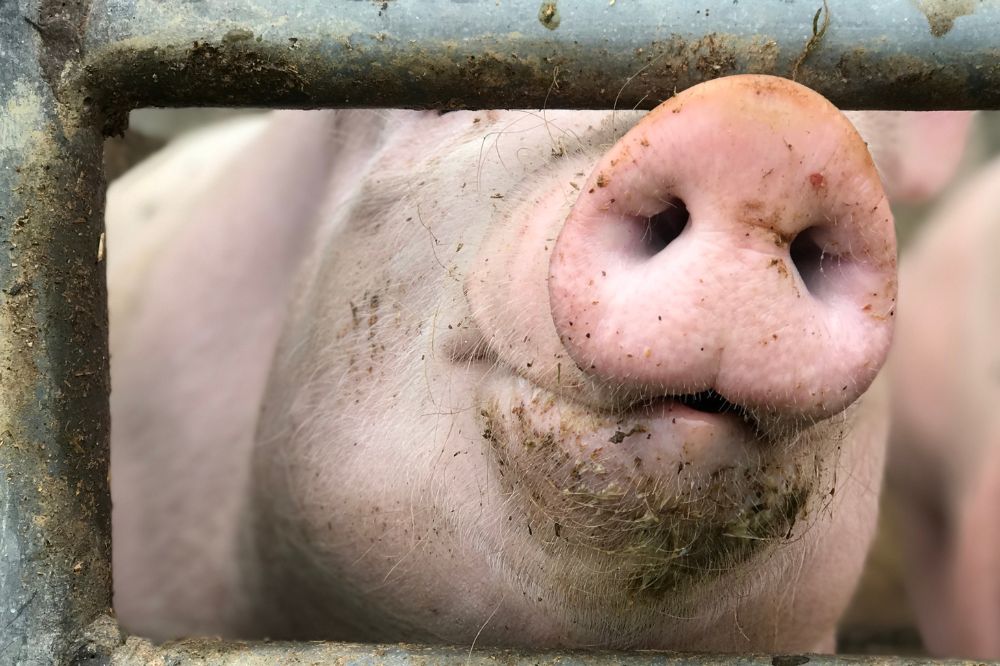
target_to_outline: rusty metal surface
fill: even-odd
[[[73,653],[80,629],[110,605],[110,502],[107,479],[108,449],[108,374],[106,304],[103,265],[97,261],[103,222],[103,183],[100,169],[101,137],[87,111],[62,89],[61,75],[74,54],[73,29],[85,15],[85,6],[62,2],[63,24],[48,23],[37,12],[25,17],[18,3],[0,3],[0,196],[0,663],[50,664]]]
[[[535,0],[342,0],[336,3],[252,2],[245,0],[217,0],[210,3],[151,0],[96,0],[86,38],[88,82],[102,105],[113,107],[196,105],[367,106],[533,108],[650,108],[677,91],[707,79],[743,71],[788,75],[818,90],[842,108],[1000,108],[1000,0],[882,0],[876,9],[862,0],[709,0],[697,3],[655,0],[569,0],[542,2]]]
[[[697,654],[661,651],[608,651],[507,649],[498,647],[400,644],[381,645],[325,642],[255,642],[194,639],[155,645],[146,639],[123,636],[111,617],[100,617],[85,633],[76,654],[78,664],[112,664],[116,666],[209,666],[263,666],[273,664],[310,664],[416,666],[452,665],[555,666],[718,666],[727,665],[750,666],[833,666],[837,664],[852,666],[1000,666],[1000,662],[933,659],[923,656],[845,655],[762,655]]]
[[[148,664],[215,665],[315,664],[413,666],[460,666],[473,665],[514,666],[724,666],[800,666],[806,664],[813,666],[851,665],[878,666],[915,666],[924,664],[971,666],[986,663],[960,660],[937,660],[915,657],[804,655],[706,655],[648,651],[631,652],[535,651],[488,648],[406,645],[368,645],[344,643],[229,643],[208,640],[179,642],[156,647],[143,640],[131,638],[113,654],[112,663],[116,666],[136,666]]]

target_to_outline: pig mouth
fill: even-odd
[[[798,538],[819,512],[816,497],[831,496],[831,457],[817,454],[815,448],[828,433],[828,424],[817,424],[793,434],[766,432],[751,413],[712,390],[636,402],[624,409],[604,412],[549,391],[519,377],[488,380],[478,396],[483,439],[488,444],[503,491],[523,512],[528,538],[552,558],[575,558],[596,574],[567,584],[566,590],[590,587],[589,594],[627,594],[630,600],[675,601],[713,581],[748,571],[748,562]]]
[[[676,395],[668,395],[638,402],[632,409],[646,410],[664,402],[672,401],[695,411],[707,414],[730,415],[737,417],[753,429],[759,438],[763,439],[765,435],[759,419],[755,413],[744,406],[732,402],[713,389],[708,389],[700,392]]]

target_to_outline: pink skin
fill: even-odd
[[[296,196],[311,186],[288,161],[273,172],[215,184],[237,211],[164,233],[140,280],[116,273],[113,303],[143,303],[140,313],[115,305],[115,445],[125,465],[113,476],[118,523],[138,532],[116,535],[116,558],[135,558],[116,580],[116,604],[127,627],[162,638],[185,633],[518,645],[786,652],[832,649],[834,626],[851,593],[872,535],[887,425],[886,404],[874,379],[891,330],[894,240],[877,175],[857,133],[826,101],[798,85],[768,77],[732,77],[686,91],[654,113],[536,112],[321,114],[320,128],[290,139],[297,116],[277,116],[271,129],[327,181],[330,195],[292,220],[267,213],[269,177]],[[614,253],[637,241],[626,221],[663,193],[657,183],[667,176],[692,213],[689,228],[647,263],[656,288],[645,292],[636,273],[603,317],[665,314],[669,328],[651,316],[627,343],[588,346],[569,341],[568,318],[591,307],[586,295],[597,264],[629,266]],[[177,513],[212,515],[216,506],[198,501],[231,493],[240,520],[236,537],[171,523]],[[140,467],[150,449],[206,465],[157,500],[162,468]],[[817,272],[803,281],[788,252],[794,234],[811,227]],[[184,570],[185,554],[240,573],[214,589],[208,572]],[[209,257],[236,243],[251,252],[232,256],[224,276],[190,257]],[[710,388],[732,403],[724,408],[677,394]],[[259,297],[234,298],[240,277],[265,281]],[[654,348],[659,369],[629,364],[628,353]],[[604,214],[599,197],[621,192],[624,215]],[[265,326],[250,330],[237,317],[244,309],[267,314]],[[635,156],[645,136],[650,152],[635,165],[610,163],[628,150]],[[169,340],[191,336],[200,346],[175,355]],[[694,344],[712,346],[712,362],[690,358]],[[809,343],[810,330],[838,347],[834,354]],[[213,620],[190,610],[206,600],[220,612]],[[230,395],[250,402],[233,411],[223,404]],[[620,245],[579,241],[591,232]],[[662,172],[677,155],[689,168]],[[139,420],[128,419],[136,404],[148,406]],[[631,188],[646,172],[653,186]],[[681,255],[681,269],[659,266]]]
[[[1000,162],[995,162],[954,194],[928,224],[902,265],[898,339],[891,356],[893,403],[893,433],[889,477],[902,521],[909,589],[926,646],[935,655],[985,659],[1000,659],[1000,487],[1000,423],[996,409],[1000,396],[996,375],[1000,317],[997,295],[1000,278],[994,252],[1000,241],[1000,226],[996,212],[1000,206]]]
[[[828,102],[782,79],[736,77],[687,90],[658,107],[626,135],[600,160],[559,236],[551,266],[549,288],[557,332],[578,365],[616,390],[629,383],[655,394],[689,393],[713,389],[729,400],[748,407],[822,418],[840,412],[870,385],[888,352],[896,291],[892,216],[873,164],[849,122]],[[650,233],[649,218],[677,206],[674,197],[686,203],[692,221],[665,249],[651,256],[642,235]],[[807,268],[808,288],[790,256],[791,241],[808,230],[816,265]]]
[[[242,120],[177,141],[168,152],[152,157],[110,187],[107,210],[109,302],[113,356],[112,438],[113,550],[116,613],[152,638],[232,631],[239,514],[244,504],[255,421],[295,270],[311,241],[321,204],[335,203],[352,164],[362,159],[380,125],[364,113],[364,128],[353,123],[356,113],[335,116],[277,114],[275,118]],[[335,142],[341,162],[331,160],[330,144]],[[340,136],[344,125],[353,125],[350,137]],[[254,154],[268,154],[269,160],[245,159]]]
[[[966,139],[975,113],[967,111],[914,112],[884,111],[848,112],[847,116],[866,139],[870,150],[879,168],[887,194],[893,203],[914,204],[925,202],[941,192],[952,179],[965,153]]]

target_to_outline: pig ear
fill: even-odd
[[[891,202],[912,204],[924,202],[939,193],[950,181],[958,167],[964,154],[970,127],[974,112],[966,111],[925,112],[866,111],[846,113],[866,142],[881,175],[886,192]]]

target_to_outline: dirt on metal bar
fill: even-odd
[[[143,106],[258,106],[267,104],[296,107],[343,106],[391,107],[400,105],[447,110],[470,108],[519,108],[535,106],[539,90],[548,91],[548,104],[560,108],[584,108],[603,98],[605,106],[652,108],[662,101],[660,91],[680,90],[700,80],[742,72],[763,72],[773,70],[778,54],[774,41],[712,33],[693,41],[676,37],[636,49],[637,69],[616,88],[593,86],[606,78],[599,72],[606,66],[599,51],[585,59],[581,50],[525,55],[515,48],[484,37],[480,43],[446,42],[423,48],[380,47],[378,53],[361,44],[345,43],[334,60],[324,46],[296,36],[279,45],[254,36],[250,29],[233,29],[220,40],[172,44],[139,38],[119,43],[87,59],[83,78],[95,101],[107,114],[106,134],[118,134],[123,128],[125,110]]]
[[[829,30],[805,27],[794,39],[713,29],[683,34],[663,32],[633,44],[628,30],[589,41],[573,41],[574,7],[563,1],[540,13],[534,2],[521,31],[488,31],[463,37],[404,39],[375,20],[344,30],[331,10],[330,30],[283,32],[279,21],[230,25],[219,31],[210,5],[152,0],[26,0],[0,5],[0,42],[19,57],[0,71],[0,96],[4,125],[0,131],[0,363],[0,517],[10,522],[0,537],[0,588],[12,611],[0,631],[0,661],[151,663],[267,663],[287,658],[345,663],[377,656],[393,663],[676,663],[718,664],[721,657],[639,653],[537,653],[440,647],[187,641],[160,646],[120,635],[111,615],[108,371],[106,292],[102,248],[104,188],[101,166],[102,135],[121,133],[130,109],[143,105],[320,106],[402,106],[446,109],[550,106],[561,108],[651,108],[674,92],[700,81],[739,72],[787,74],[794,62],[798,81],[827,93],[834,102],[859,101],[868,108],[974,108],[1000,105],[1000,45],[967,47],[960,60],[935,60],[930,51],[879,50],[884,36],[843,49],[835,39],[844,16],[828,15]],[[915,5],[928,22],[923,28],[942,52],[987,6],[922,0]],[[90,38],[94,7],[115,9],[112,21],[126,21],[132,8],[161,20],[144,32],[121,38]],[[734,658],[737,663],[831,663],[829,656],[747,657]],[[852,663],[881,664],[926,663],[922,660],[865,658]],[[390,10],[405,29],[405,5],[393,2]],[[345,3],[373,11],[390,3]],[[247,5],[220,0],[219,4],[250,12]],[[531,26],[543,36],[526,37]],[[803,43],[812,44],[799,62]]]
[[[79,629],[110,608],[110,498],[108,486],[108,367],[106,299],[103,266],[95,257],[103,224],[104,185],[100,169],[101,137],[90,114],[73,95],[63,95],[61,76],[75,57],[88,2],[42,3],[33,14],[30,2],[0,20],[0,39],[24,56],[0,75],[4,124],[0,137],[0,190],[0,350],[0,521],[4,526],[0,539],[0,589],[7,613],[0,631],[0,662],[9,663],[57,663],[69,656]]]

